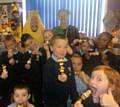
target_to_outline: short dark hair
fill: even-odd
[[[5,41],[12,41],[10,40],[15,41],[16,41],[13,35],[11,34],[5,36]]]
[[[23,35],[22,33],[21,40],[21,46],[24,47],[25,47],[25,44],[28,39],[32,39],[33,38],[30,34],[26,33],[24,33]]]
[[[106,35],[106,36],[109,40],[110,41],[111,41],[113,37],[112,34],[111,34],[108,32],[104,32],[100,33],[101,34],[97,37],[103,36],[101,35]]]
[[[30,88],[25,84],[22,83],[18,84],[14,87],[13,92],[14,94],[15,90],[19,89],[23,89],[27,90],[28,94],[30,94]]]

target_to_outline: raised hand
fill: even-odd
[[[4,79],[6,79],[8,76],[8,72],[5,70],[4,69],[1,75],[1,78]]]
[[[79,100],[75,102],[74,107],[84,107]]]
[[[112,92],[110,88],[108,91],[109,92],[100,96],[100,102],[101,106],[108,107],[119,107],[119,106],[115,100],[112,94]]]
[[[12,49],[8,49],[8,58],[14,57],[13,56],[13,50]]]

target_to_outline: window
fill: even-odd
[[[52,28],[58,25],[58,21],[56,16],[59,9],[67,9],[71,13],[69,17],[69,24],[76,26],[79,30],[79,31],[83,31],[86,32],[87,36],[95,36],[99,34],[99,33],[103,31],[103,25],[102,21],[106,11],[105,12],[107,5],[106,7],[107,1],[108,0],[26,0],[26,4],[27,11],[32,10],[38,10],[45,26],[46,28],[47,29]]]

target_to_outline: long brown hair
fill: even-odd
[[[108,79],[110,83],[111,84],[115,87],[114,88],[112,92],[113,95],[118,104],[120,104],[120,75],[117,71],[112,68],[108,66],[102,65],[96,67],[92,70],[94,71],[98,70],[102,71],[101,70],[104,72]]]

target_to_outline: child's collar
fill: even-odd
[[[106,54],[108,51],[108,49],[105,49],[103,52],[103,54]]]
[[[58,62],[58,59],[57,58],[53,53],[52,56],[51,56],[54,61],[57,62]],[[68,60],[65,56],[64,58],[64,62],[67,62]]]
[[[93,97],[93,103],[99,103],[100,100],[99,97]]]

